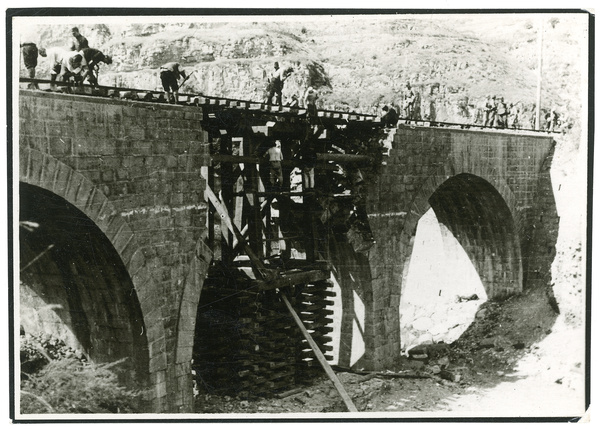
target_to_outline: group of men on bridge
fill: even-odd
[[[22,40],[21,49],[24,64],[28,72],[28,78],[35,79],[39,55],[48,59],[50,71],[51,89],[56,90],[56,82],[72,82],[80,85],[87,80],[92,86],[98,86],[99,63],[112,64],[112,57],[94,48],[90,47],[87,38],[82,35],[77,27],[71,28],[72,38],[70,47],[52,47],[48,48],[38,47],[33,40]],[[186,72],[180,69],[179,63],[171,62],[161,66],[159,72],[161,81],[169,102],[176,102],[180,85],[177,81],[182,77],[187,80]],[[29,89],[39,89],[37,83],[33,82],[29,84]]]
[[[484,116],[482,119],[483,125],[498,128],[509,128],[516,129],[528,127],[531,129],[537,129],[538,125],[536,121],[537,116],[535,103],[529,111],[521,107],[519,103],[506,103],[503,97],[490,96],[488,95],[485,102],[484,110]],[[559,115],[554,107],[549,111],[544,111],[538,128],[552,132],[556,130],[559,126]],[[475,123],[480,122],[477,117]]]
[[[100,63],[111,64],[113,59],[99,50],[90,47],[87,39],[79,31],[76,26],[71,29],[72,38],[70,47],[52,47],[48,48],[38,47],[37,44],[30,40],[22,40],[21,46],[24,64],[31,79],[35,78],[38,61],[38,56],[47,57],[50,70],[51,89],[56,89],[56,81],[68,82],[72,80],[77,83],[82,83],[86,80],[92,85],[98,85],[97,78]],[[33,89],[38,89],[37,83],[33,82],[28,86]]]

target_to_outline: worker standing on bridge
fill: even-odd
[[[82,35],[80,33],[78,28],[77,27],[73,27],[71,31],[72,31],[72,35],[74,39],[71,46],[71,50],[74,51],[81,51],[86,48],[89,48],[89,44],[87,39]]]
[[[179,86],[178,81],[180,77],[186,78],[186,74],[184,70],[180,69],[180,64],[176,62],[169,62],[160,67],[160,77],[167,99],[168,103],[177,103],[178,99],[178,94]]]
[[[405,113],[406,123],[413,119],[415,99],[415,95],[413,91],[409,82],[406,83],[406,88],[404,96],[404,107]]]
[[[520,112],[518,104],[516,104],[510,103],[508,111],[509,111],[508,118],[508,127],[515,129],[519,128],[519,114]]]
[[[382,110],[383,111],[382,122],[386,128],[392,128],[396,126],[398,121],[398,115],[396,111],[393,107],[389,107],[385,105]]]
[[[281,149],[281,145],[279,139],[271,145],[264,156],[268,156],[270,165],[269,178],[270,183],[273,188],[280,188],[283,184],[283,176],[281,162],[283,161],[283,157]]]
[[[319,97],[318,93],[311,85],[307,90],[304,96],[303,102],[304,106],[307,110],[307,117],[310,123],[311,119],[317,117],[317,109],[316,102]]]
[[[76,51],[68,51],[59,47],[47,48],[47,56],[51,69],[50,73],[51,87],[52,91],[56,89],[55,83],[57,80],[67,82],[72,77],[76,77],[81,72],[84,65],[86,65],[82,52]]]
[[[279,67],[279,63],[275,61],[274,66],[274,71],[272,71],[271,76],[268,87],[268,95],[267,104],[272,104],[273,95],[277,96],[276,100],[276,104],[280,106],[282,105],[282,90],[284,85],[284,81],[290,76],[294,69],[290,68],[285,70]]]
[[[496,103],[496,98],[497,97],[493,96],[492,97],[488,96],[486,101],[485,108],[485,121],[484,125],[487,126],[493,126],[495,121]]]
[[[533,104],[529,113],[529,124],[531,128],[529,129],[534,130],[536,129],[536,104]]]
[[[25,66],[28,72],[28,77],[31,79],[35,79],[35,75],[36,69],[38,62],[38,55],[41,55],[42,57],[46,57],[46,50],[43,48],[38,48],[36,44],[31,42],[27,42],[21,44],[23,60]],[[30,82],[28,86],[29,89],[39,89],[38,85],[34,82]]]
[[[82,77],[82,82],[87,78],[92,86],[97,86],[98,82],[97,80],[99,68],[99,63],[103,62],[108,65],[112,63],[112,57],[108,55],[104,55],[102,52],[97,49],[93,48],[86,48],[82,50],[84,58],[87,64],[84,69]]]
[[[500,97],[497,105],[496,116],[497,120],[497,124],[496,125],[501,128],[507,128],[508,120],[508,110],[505,102],[503,97]]]

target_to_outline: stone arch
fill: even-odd
[[[120,317],[130,318],[130,331],[136,331],[137,338],[133,339],[132,353],[136,372],[136,381],[140,381],[144,384],[148,382],[149,366],[149,344],[151,336],[146,328],[149,324],[148,311],[144,304],[146,290],[135,281],[135,273],[142,272],[145,263],[143,253],[139,250],[133,232],[101,190],[82,174],[49,155],[30,148],[22,148],[20,154],[19,181],[24,192],[32,192],[44,202],[52,202],[71,216],[76,216],[82,223],[82,228],[90,232],[96,243],[105,240],[104,251],[114,254],[114,258],[110,261],[116,265],[122,265],[124,273],[121,277],[122,282],[130,282],[126,295],[114,288],[107,287],[100,291],[86,292],[77,279],[73,280],[73,288],[81,298],[80,302],[76,300],[72,303],[79,307],[81,323],[95,324],[90,330],[105,328],[110,334],[98,338],[96,343],[106,342],[106,353],[101,353],[95,357],[101,361],[108,359],[112,356],[125,357],[114,353],[114,348],[118,348],[119,337],[123,343],[129,334],[124,332],[125,326],[117,321]],[[104,309],[94,313],[91,309],[90,300],[101,300]],[[66,262],[60,258],[54,258],[53,265],[66,267]],[[94,272],[99,276],[107,277],[106,270],[100,269]],[[107,340],[108,336],[116,338],[113,342]],[[88,293],[87,299],[80,296]],[[58,267],[63,274],[67,271]]]
[[[94,185],[86,176],[58,159],[32,148],[22,147],[20,151],[19,178],[20,182],[38,187],[63,199],[85,215],[103,234],[115,250],[130,277],[137,295],[144,327],[143,334],[147,340],[144,347],[147,363],[144,370],[148,385],[153,389],[148,399],[154,402],[153,409],[191,412],[193,408],[191,361],[197,307],[205,274],[212,258],[212,252],[206,245],[203,237],[198,239],[195,251],[185,271],[181,297],[176,306],[178,310],[175,332],[167,332],[158,303],[160,299],[149,285],[154,281],[143,247],[138,244],[134,232],[99,186]]]
[[[69,345],[80,350],[93,362],[119,362],[114,368],[122,382],[138,385],[146,385],[149,361],[147,337],[141,309],[132,281],[120,257],[106,237],[86,215],[62,198],[42,188],[20,182],[20,220],[28,222],[19,232],[21,263],[19,292],[20,302],[20,323],[26,332],[52,334],[64,340]]]
[[[446,223],[452,222],[449,218],[449,213],[440,213],[444,207],[440,200],[437,201],[438,211],[432,205],[431,200],[446,183],[458,180],[463,184],[468,183],[475,183],[471,190],[486,193],[487,204],[491,204],[497,209],[506,208],[502,212],[512,220],[506,227],[505,232],[509,234],[508,241],[494,240],[493,250],[501,243],[502,254],[497,254],[493,251],[487,256],[492,258],[499,265],[492,269],[495,273],[490,276],[500,275],[502,260],[506,259],[510,260],[512,278],[507,279],[504,286],[493,288],[494,279],[488,279],[483,283],[490,298],[500,298],[522,290],[523,271],[521,258],[520,233],[522,222],[520,212],[516,209],[517,205],[514,193],[494,168],[488,165],[478,165],[468,169],[462,168],[456,168],[451,159],[447,159],[446,163],[424,181],[409,206],[401,235],[401,241],[405,246],[402,280],[403,285],[408,271],[409,262],[412,251],[412,239],[416,232],[416,228],[419,220],[429,208],[433,208],[439,218],[445,218]],[[479,246],[483,244],[481,238],[469,237],[464,237],[463,246],[471,247],[475,240]],[[482,261],[487,257],[477,256],[471,252],[470,256],[478,271],[482,269],[481,264],[477,267],[478,262]],[[487,225],[485,230],[494,229],[493,225]],[[495,213],[486,213],[493,217]],[[457,232],[456,226],[453,232]]]

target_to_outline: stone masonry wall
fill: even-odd
[[[21,90],[19,94],[19,173],[20,181],[44,188],[64,198],[85,213],[100,228],[115,247],[130,275],[139,298],[148,340],[150,400],[154,412],[192,411],[192,387],[190,364],[194,327],[195,313],[203,279],[202,271],[212,256],[202,241],[206,228],[206,205],[203,194],[205,183],[200,174],[201,165],[207,165],[208,139],[199,122],[202,112],[198,107],[176,106]]]

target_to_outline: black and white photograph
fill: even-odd
[[[11,422],[124,422],[423,421],[529,421],[584,422],[590,420],[591,223],[593,146],[594,13],[583,9],[514,10],[290,9],[38,9],[7,9],[8,326]]]

